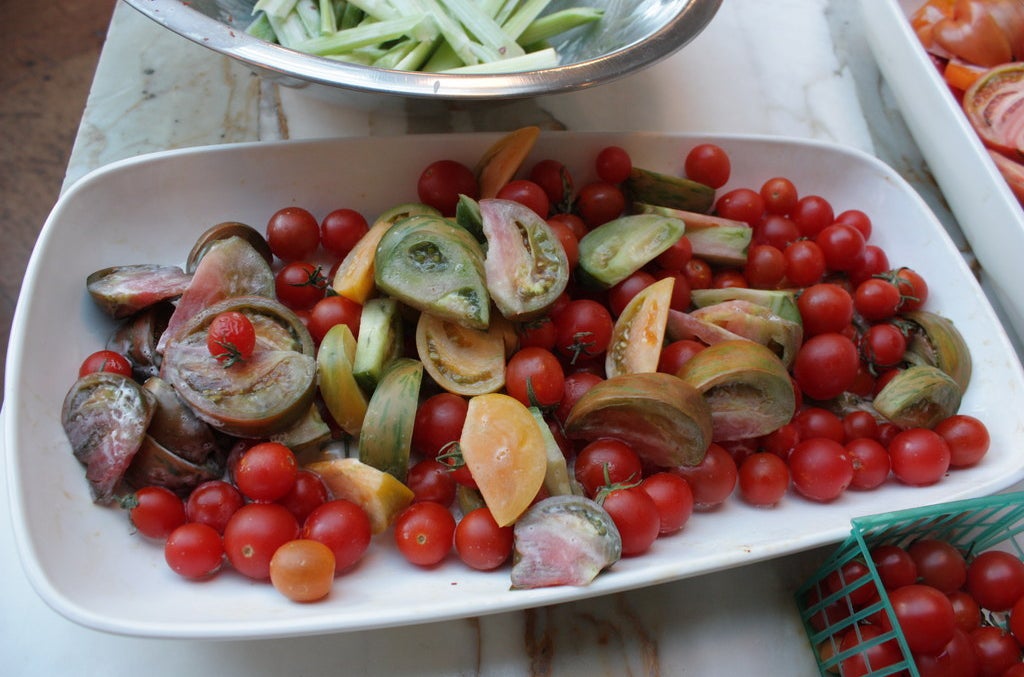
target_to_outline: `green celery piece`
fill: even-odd
[[[338,30],[337,21],[337,16],[333,0],[319,0],[319,12],[320,20],[319,33],[322,35],[334,33]]]
[[[300,51],[305,51],[299,46],[311,37],[306,30],[302,21],[296,13],[292,13],[281,19],[276,18],[272,15],[267,15],[269,21],[277,38],[278,43],[282,46]]]
[[[465,65],[448,42],[443,39],[436,49],[421,69],[425,72],[442,72],[457,68]]]
[[[321,17],[319,9],[317,5],[307,0],[302,0],[296,3],[293,13],[298,15],[310,37],[321,35]]]
[[[260,12],[254,21],[249,24],[245,31],[249,35],[268,42],[277,42],[277,38],[271,25],[269,19],[265,13]]]
[[[524,45],[531,45],[539,42],[543,42],[562,33],[582,25],[598,21],[603,17],[603,10],[589,7],[577,7],[558,11],[536,19],[519,35],[519,42]]]
[[[397,19],[366,23],[357,27],[339,31],[333,35],[316,37],[307,40],[296,47],[301,51],[322,56],[350,52],[361,47],[370,46],[407,36],[426,18],[421,13]]]
[[[505,21],[501,25],[503,30],[513,39],[518,40],[523,32],[529,25],[533,23],[549,4],[551,0],[524,0],[520,7]],[[523,41],[524,45],[529,41]]]
[[[515,41],[515,37],[509,34],[496,22],[476,5],[468,0],[440,0],[441,5],[447,10],[484,46],[494,50],[503,58],[519,56],[524,53],[522,47]],[[528,0],[528,2],[535,2],[538,0]],[[547,0],[541,0],[546,4]]]
[[[355,27],[361,23],[365,17],[365,12],[359,7],[351,2],[347,2],[344,7],[339,17],[338,26],[338,30],[342,30]]]
[[[258,11],[262,11],[270,17],[279,19],[283,19],[291,13],[297,3],[297,0],[258,0],[254,5],[252,11],[253,15]]]
[[[482,74],[505,73],[553,68],[559,65],[558,55],[552,47],[534,52],[527,53],[523,55],[486,63],[482,63],[452,68],[442,72],[456,74]]]
[[[495,20],[500,24],[504,24],[508,19],[516,10],[519,6],[520,0],[505,0],[494,16]]]
[[[451,46],[455,53],[466,64],[474,64],[489,60],[497,60],[498,56],[496,49],[493,53],[473,41],[458,21],[448,14],[436,0],[410,0],[410,4],[415,6],[421,11],[425,11],[432,18],[440,33]]]
[[[396,70],[415,71],[421,70],[434,51],[440,40],[440,38],[432,40],[425,40],[419,41],[416,45],[395,67]]]
[[[367,15],[379,20],[391,20],[400,18],[403,15],[389,3],[388,0],[349,0],[349,3],[358,7],[364,11]]]
[[[394,70],[401,61],[406,58],[411,51],[415,49],[419,42],[408,39],[398,42],[388,49],[383,51],[371,64],[375,67],[392,70]]]

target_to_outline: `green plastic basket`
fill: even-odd
[[[991,549],[1003,549],[1024,558],[1024,492],[996,495],[868,516],[851,520],[851,534],[831,556],[797,591],[796,598],[802,621],[822,675],[826,677],[836,677],[842,661],[869,647],[893,640],[898,644],[903,661],[867,672],[872,677],[902,673],[920,677],[904,637],[895,620],[891,604],[869,554],[874,547],[887,544],[905,547],[922,538],[941,538],[965,552],[978,553]],[[860,621],[879,613],[887,614],[893,629],[845,651],[840,651],[841,637]],[[856,610],[850,602],[850,595],[862,586],[872,586],[878,593],[877,601]],[[857,559],[864,561],[870,573],[850,582],[841,579],[843,565]],[[841,587],[833,592],[826,581],[833,575],[838,576]]]

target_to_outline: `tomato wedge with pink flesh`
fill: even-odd
[[[1024,63],[1010,63],[989,70],[983,75],[965,92],[963,106],[969,120],[983,142],[988,147],[1011,158],[1024,159]]]

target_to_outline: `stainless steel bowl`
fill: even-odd
[[[547,12],[582,4],[605,9],[601,22],[574,29],[552,43],[560,55],[560,64],[553,68],[504,74],[444,74],[398,71],[345,63],[301,53],[250,36],[243,31],[252,19],[252,0],[125,0],[127,4],[165,27],[201,45],[251,65],[255,70],[300,83],[313,83],[360,92],[439,100],[502,100],[572,92],[612,81],[651,65],[679,50],[700,33],[713,18],[723,0],[553,0]]]

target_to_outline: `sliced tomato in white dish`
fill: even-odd
[[[1012,158],[1024,158],[1024,61],[1003,65],[989,70],[983,75],[965,92],[963,106],[967,117],[985,145],[989,148]]]
[[[993,151],[989,151],[990,155],[1018,201],[1024,206],[1024,164],[1014,161],[999,153]]]

